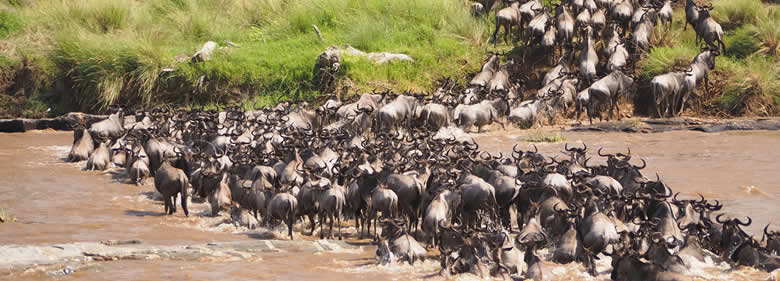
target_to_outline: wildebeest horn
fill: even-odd
[[[631,156],[631,152],[630,147],[627,147],[627,154],[618,153],[617,156],[623,157],[626,158],[624,157],[629,157]]]
[[[638,166],[634,166],[635,168],[640,169],[640,170],[645,168],[646,166],[646,161],[643,159],[640,160],[644,163],[643,164],[641,167]],[[658,177],[658,178],[660,182],[660,177]]]
[[[763,230],[763,233],[761,241],[763,242],[765,239],[765,238],[770,236],[772,234],[768,233],[768,231],[769,223],[768,223]]]
[[[748,221],[749,222],[745,223],[740,220],[736,218],[734,220],[736,223],[744,226],[749,226],[752,222],[752,220],[749,215],[748,217],[747,215]]]
[[[706,208],[712,211],[716,211],[722,209],[722,206],[718,199],[713,201],[717,202],[714,204],[716,205],[706,204],[705,208]]]
[[[597,152],[599,156],[604,157],[611,157],[614,155],[610,154],[602,154],[602,151],[603,147],[602,147],[600,148],[599,148]]]
[[[718,214],[720,215],[716,216],[716,221],[719,223],[724,224],[728,222],[729,221],[731,220],[720,221],[722,220],[719,218],[725,214]]]

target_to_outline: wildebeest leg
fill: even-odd
[[[324,231],[323,231],[325,215],[324,217],[323,214],[319,214],[318,216],[320,227],[320,239],[323,239],[324,237]],[[313,235],[313,232],[312,233]]]
[[[171,198],[171,214],[175,213],[176,212],[176,208],[175,203],[177,199],[177,194],[173,194]]]
[[[164,200],[165,212],[166,215],[170,214],[170,204],[171,206],[170,197],[168,196],[164,196]]]
[[[314,215],[315,214],[311,213],[307,215],[309,218],[311,224],[311,228],[310,235],[313,235],[314,231],[316,227],[316,221],[314,219]],[[322,223],[321,221],[320,224]]]
[[[587,113],[589,120],[589,121],[592,126],[592,103],[594,102],[590,101],[589,100],[587,107]]]
[[[339,235],[339,240],[342,240],[341,221],[341,213],[338,213],[336,216],[337,220],[337,224]]]
[[[333,239],[333,228],[334,220],[334,216],[332,213],[328,215],[329,223],[329,235],[328,235],[330,239]]]
[[[608,121],[612,120],[614,114],[614,110],[615,104],[611,98],[607,100],[609,100],[609,110]]]
[[[183,194],[181,197],[181,203],[183,211],[188,218],[188,213],[187,202],[187,198],[186,194]]]
[[[361,211],[356,211],[355,214],[355,227],[359,229],[360,233],[358,236],[361,239],[363,239],[363,235],[366,231],[366,222],[363,216],[360,212]]]
[[[376,225],[378,224],[377,219],[377,210],[374,210],[373,212],[372,219],[374,223],[374,239],[375,241],[378,240],[377,227]]]
[[[492,38],[494,42],[494,47],[496,47],[497,41],[497,34],[499,30],[501,25],[498,23],[496,23],[496,28],[492,36]]]
[[[505,44],[509,44],[510,43],[508,40],[512,27],[512,24],[510,23],[506,24],[504,24],[505,33],[504,34],[504,42]]]
[[[616,109],[617,119],[619,122],[621,119],[621,115],[618,100],[617,96],[616,95],[614,102],[613,100],[613,105],[614,105]]]
[[[684,95],[683,93],[681,104],[680,111],[678,112],[678,116],[682,114],[685,105],[690,94],[686,93]],[[691,92],[693,92],[692,90]]]
[[[287,224],[288,228],[288,234],[290,238],[290,240],[294,240],[292,230],[293,228],[294,216],[295,215],[291,214],[285,219],[285,223]]]

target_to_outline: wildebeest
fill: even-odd
[[[492,54],[483,65],[479,73],[475,77],[470,80],[469,85],[471,87],[485,88],[488,84],[492,78],[495,72],[499,71],[500,61],[500,57],[496,54]]]
[[[93,139],[114,140],[122,136],[124,129],[123,125],[124,121],[124,110],[121,106],[117,108],[117,112],[109,115],[108,118],[98,122],[92,124],[89,129],[89,133],[91,134]]]
[[[454,120],[456,124],[466,132],[468,132],[472,126],[477,126],[478,130],[477,131],[478,133],[482,132],[482,128],[486,125],[496,122],[504,128],[504,123],[499,119],[506,116],[509,110],[507,101],[501,98],[493,100],[485,100],[477,104],[471,105],[460,105],[454,109]]]
[[[511,32],[513,26],[518,25],[522,29],[521,22],[520,5],[519,1],[514,1],[516,2],[511,3],[509,7],[499,10],[496,14],[495,22],[496,28],[492,36],[494,47],[497,43],[497,34],[502,26],[504,29],[504,44],[509,42],[507,39]]]
[[[292,231],[296,216],[297,200],[292,194],[285,192],[281,192],[276,194],[275,194],[267,205],[267,212],[266,210],[267,217],[263,219],[269,224],[278,219],[283,221],[287,225],[289,238],[293,241],[293,235]]]
[[[172,214],[176,212],[175,201],[178,194],[181,193],[181,205],[186,217],[188,215],[187,202],[189,182],[188,176],[190,169],[187,159],[190,156],[176,149],[173,155],[169,154],[163,154],[164,160],[154,177],[154,184],[157,191],[162,194],[165,206],[165,214]]]
[[[402,122],[408,122],[414,119],[416,111],[418,112],[417,108],[421,106],[415,97],[410,96],[400,95],[396,99],[379,109],[376,119],[376,131],[389,131],[392,129],[396,129],[400,126]]]
[[[110,161],[110,154],[107,145],[106,141],[100,139],[98,146],[95,150],[90,156],[86,164],[86,169],[92,171],[96,170],[101,171],[107,169],[109,165]]]
[[[693,74],[689,72],[672,72],[660,75],[653,78],[650,83],[650,92],[655,102],[656,113],[659,118],[666,116],[671,109],[672,115],[676,115],[675,112],[678,106],[677,102],[680,97],[687,96],[687,91],[692,91],[695,86],[695,80],[687,78]],[[664,108],[664,114],[660,113],[662,108]]]
[[[71,150],[68,155],[67,162],[77,162],[89,159],[89,156],[93,153],[94,149],[94,143],[92,138],[86,128],[76,128],[74,131],[74,139],[73,144]]]
[[[611,119],[615,108],[617,108],[618,120],[621,120],[618,100],[622,95],[629,94],[634,90],[636,86],[633,78],[619,70],[620,71],[615,71],[595,82],[589,87],[589,104],[588,108],[589,114],[589,118],[592,124],[591,112],[596,102],[609,104],[609,118]]]
[[[698,18],[693,26],[697,35],[697,43],[701,38],[710,48],[719,50],[725,53],[726,49],[723,40],[723,31],[721,26],[710,16],[709,11],[712,6],[699,10]]]

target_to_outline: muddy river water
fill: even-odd
[[[127,183],[119,171],[97,172],[82,171],[84,163],[64,163],[72,140],[71,132],[34,131],[17,134],[0,134],[0,208],[17,219],[16,223],[0,224],[0,245],[41,245],[108,240],[141,240],[144,244],[163,245],[181,245],[258,239],[255,231],[222,223],[225,218],[209,218],[207,204],[193,204],[190,217],[184,217],[180,211],[173,216],[162,216],[163,206],[152,199],[154,188],[150,180],[142,187]],[[710,133],[676,131],[662,133],[640,134],[589,132],[560,132],[571,146],[585,142],[593,155],[600,146],[610,152],[624,151],[629,146],[635,159],[644,158],[649,166],[643,171],[648,178],[657,172],[673,190],[681,192],[681,196],[694,197],[697,192],[709,198],[721,200],[725,205],[724,212],[735,215],[750,215],[754,223],[745,229],[751,234],[760,235],[762,227],[770,222],[780,230],[780,163],[780,131],[749,131]],[[249,279],[276,280],[347,280],[368,278],[386,280],[425,279],[435,275],[439,268],[438,261],[429,260],[413,267],[406,265],[376,266],[373,261],[374,247],[365,243],[355,243],[358,250],[346,253],[317,252],[305,254],[286,252],[264,254],[261,261],[190,261],[162,260],[150,261],[130,260],[100,262],[97,269],[60,276],[45,274],[26,274],[18,271],[0,270],[0,280],[40,280],[63,279],[86,280],[245,280]],[[528,131],[517,130],[485,133],[474,137],[485,151],[509,153],[516,142],[526,149],[531,147],[525,141]],[[722,264],[712,263],[694,266],[693,272],[703,279],[742,280],[765,280],[769,274],[746,268],[731,270]],[[582,266],[547,264],[551,280],[595,279],[585,275]],[[560,155],[564,144],[560,143],[538,143],[539,150],[548,155]],[[609,279],[609,262],[601,261],[597,280]],[[455,278],[478,280],[475,275],[464,275]],[[313,239],[297,234],[296,238]],[[284,237],[279,228],[277,237]]]

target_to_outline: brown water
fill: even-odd
[[[63,163],[73,138],[70,132],[37,131],[18,134],[0,134],[0,207],[20,222],[0,225],[0,244],[49,244],[87,241],[139,239],[149,244],[175,245],[252,239],[251,231],[221,223],[224,217],[213,218],[205,216],[209,212],[207,204],[193,204],[190,218],[184,217],[180,210],[175,216],[162,216],[163,205],[150,199],[154,187],[149,180],[145,186],[139,187],[125,183],[118,171],[100,172],[81,172],[84,163]],[[769,221],[780,229],[780,218],[776,201],[780,194],[780,132],[755,131],[714,133],[672,132],[649,134],[602,133],[561,133],[572,146],[584,141],[593,155],[599,146],[610,152],[624,151],[630,146],[635,159],[647,159],[646,177],[657,172],[676,191],[688,196],[700,192],[708,198],[719,199],[725,204],[724,212],[752,216],[754,223],[745,229],[756,235]],[[362,279],[368,277],[384,280],[426,279],[438,272],[438,261],[429,260],[413,267],[407,265],[375,266],[372,258],[373,248],[369,246],[359,253],[323,253],[311,254],[279,253],[263,255],[260,262],[119,261],[98,263],[97,269],[57,278],[85,280],[148,280],[152,279],[193,280],[219,279],[232,280],[261,279],[305,280],[318,279],[329,280]],[[697,264],[692,267],[693,272],[704,279],[739,280],[767,279],[768,274],[749,269],[724,272],[729,267],[721,264]],[[484,150],[509,152],[516,142],[527,149],[531,146],[524,142],[528,132],[519,130],[487,133],[476,137]],[[578,264],[563,266],[548,264],[548,277],[554,280],[591,279]],[[560,154],[564,143],[539,143],[538,148],[549,155]],[[602,259],[597,280],[609,279],[609,259]],[[47,280],[55,278],[44,275],[13,275],[13,279]],[[479,280],[475,275],[461,275],[456,280]]]

